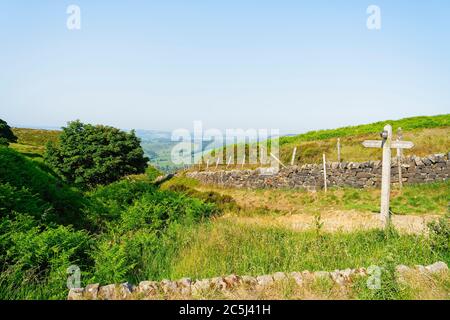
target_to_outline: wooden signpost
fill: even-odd
[[[386,125],[381,133],[382,140],[367,140],[363,142],[364,147],[373,148],[382,148],[383,152],[382,159],[382,171],[381,194],[381,200],[380,217],[384,227],[386,228],[389,227],[390,221],[389,203],[390,197],[390,189],[391,167],[391,148],[400,149],[408,149],[413,147],[415,145],[411,142],[407,141],[392,141],[392,129],[391,125]]]

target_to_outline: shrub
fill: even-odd
[[[64,298],[67,293],[66,282],[67,278],[66,271],[67,267],[74,264],[79,266],[83,270],[87,270],[90,263],[87,253],[91,245],[91,237],[84,231],[75,231],[70,227],[62,226],[42,228],[31,216],[16,213],[15,219],[7,219],[3,218],[0,222],[0,249],[1,272],[0,281],[1,287],[6,289],[0,291],[0,298],[13,296],[30,299],[40,298],[40,290],[23,291],[24,286],[32,288],[38,285],[46,291],[44,295],[48,298]]]
[[[437,221],[433,221],[428,224],[428,228],[431,242],[431,246],[433,250],[445,252],[449,252],[450,248],[450,219],[449,215],[442,217]]]
[[[169,191],[160,191],[152,193],[147,193],[121,214],[121,226],[122,230],[132,230],[141,228],[145,228],[151,230],[163,230],[172,223],[182,221],[186,223],[198,221],[212,215],[217,211],[215,205],[205,203],[198,199],[188,197],[188,196]]]
[[[44,156],[46,162],[50,164],[55,171],[64,178],[67,182],[76,184],[86,188],[92,188],[98,185],[107,184],[118,180],[122,177],[133,174],[144,173],[147,166],[148,158],[144,157],[144,153],[140,145],[140,141],[136,136],[134,131],[127,133],[115,128],[107,126],[83,124],[79,121],[69,122],[67,127],[63,128],[58,144],[48,142],[46,152]]]
[[[183,193],[192,197],[200,199],[208,203],[212,203],[216,205],[218,209],[222,211],[227,210],[231,210],[233,209],[238,210],[240,209],[233,197],[227,195],[223,195],[219,193],[213,191],[201,192],[182,184],[173,184],[168,187],[168,191],[169,190],[176,192]]]
[[[17,142],[17,138],[14,134],[9,126],[5,120],[0,119],[0,146],[8,146],[10,142],[15,143]]]
[[[111,221],[120,217],[122,211],[129,207],[136,200],[142,197],[143,194],[148,193],[152,193],[156,191],[156,187],[148,182],[138,181],[123,180],[104,186],[100,186],[93,190],[88,195],[92,201],[92,206],[90,211],[99,219],[106,219],[107,221]]]
[[[162,175],[162,172],[157,169],[154,167],[150,165],[149,165],[146,170],[145,173],[150,181],[154,181],[157,178]]]

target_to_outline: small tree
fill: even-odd
[[[16,137],[10,127],[7,123],[7,122],[1,119],[0,120],[0,145],[7,146],[10,144],[8,143],[16,143],[18,138]]]
[[[118,180],[125,175],[144,173],[147,166],[148,158],[144,157],[144,153],[140,145],[140,141],[132,130],[130,133],[108,126],[84,124],[77,120],[73,122],[69,122],[67,127],[63,128],[63,131],[57,144],[49,142],[44,157],[46,162],[60,175],[68,182],[91,188],[97,185],[110,183]]]

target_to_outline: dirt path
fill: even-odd
[[[348,232],[358,230],[367,230],[381,227],[381,223],[377,214],[365,213],[354,211],[336,211],[332,212],[325,212],[321,214],[320,222],[323,223],[322,227],[325,232],[334,232],[339,231]],[[297,214],[282,216],[268,216],[260,215],[252,217],[238,216],[231,214],[226,214],[223,218],[239,223],[252,224],[263,226],[276,226],[285,227],[293,230],[300,231],[314,229],[316,225],[316,216],[309,214]],[[393,216],[392,221],[395,228],[401,232],[413,234],[422,233],[427,230],[427,223],[440,217],[436,215],[422,215],[420,216]]]

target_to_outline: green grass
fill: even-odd
[[[414,117],[397,120],[387,120],[369,124],[332,129],[313,131],[294,136],[281,137],[279,141],[280,148],[279,153],[280,160],[285,164],[290,164],[293,150],[297,146],[295,164],[299,165],[307,163],[318,163],[322,162],[322,156],[324,152],[328,161],[337,161],[337,138],[341,139],[341,161],[364,161],[381,159],[381,153],[378,149],[364,148],[361,143],[365,140],[370,139],[379,139],[379,134],[383,129],[386,124],[391,124],[393,128],[393,132],[395,137],[398,128],[402,127],[404,140],[412,141],[415,145],[412,149],[403,151],[405,155],[412,155],[423,156],[435,153],[444,153],[450,151],[450,114],[444,114],[446,115]],[[242,161],[237,158],[237,151],[235,144],[235,163]],[[223,162],[228,161],[225,150]],[[236,165],[231,165],[228,169],[235,169]],[[247,159],[248,157],[248,144],[246,147]],[[247,167],[251,168],[255,166],[248,165]],[[237,165],[238,169],[242,166]]]
[[[395,128],[401,127],[403,131],[408,131],[418,129],[444,127],[450,127],[450,114],[443,114],[445,115],[412,117],[398,120],[388,120],[367,124],[355,126],[351,126],[334,129],[330,129],[314,131],[309,132],[295,136],[287,137],[282,137],[280,140],[280,145],[299,142],[320,140],[324,140],[332,138],[344,137],[357,135],[374,134],[378,134],[386,124],[390,124]]]
[[[178,185],[196,189],[205,192],[216,192],[232,197],[243,210],[235,213],[241,215],[249,215],[260,214],[264,215],[276,213],[282,214],[291,213],[314,213],[333,210],[355,210],[365,212],[379,212],[380,198],[380,188],[359,189],[351,188],[330,188],[327,192],[319,191],[313,194],[303,189],[259,189],[251,190],[202,185],[196,180],[181,176],[178,176],[163,184],[163,188],[177,188]],[[421,214],[431,214],[442,215],[450,211],[450,181],[422,184],[413,184],[405,185],[401,191],[396,185],[391,189],[391,211],[398,215]]]
[[[349,233],[318,234],[314,231],[306,232],[295,232],[275,227],[260,227],[241,225],[231,221],[221,220],[189,228],[180,228],[173,238],[160,248],[160,256],[154,257],[160,262],[147,271],[147,279],[161,280],[165,278],[176,279],[184,277],[207,278],[235,273],[241,275],[257,275],[268,274],[280,271],[286,272],[307,270],[312,271],[343,269],[374,265],[384,265],[388,257],[393,259],[392,263],[410,265],[421,264],[426,265],[440,260],[450,264],[450,251],[434,248],[428,239],[423,236],[401,235],[394,232],[388,236],[382,231],[361,231]]]
[[[40,147],[45,146],[46,143],[50,141],[53,142],[58,142],[59,136],[62,132],[58,130],[45,130],[39,129],[17,128],[12,128],[13,132],[18,138],[18,143],[20,144]]]

